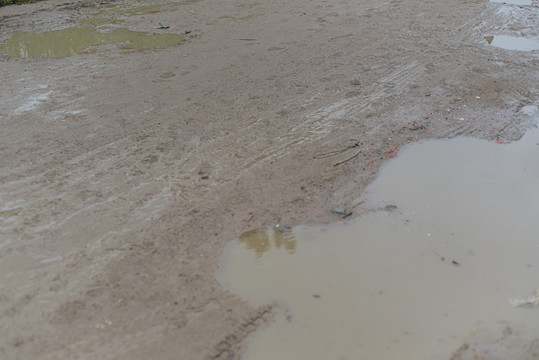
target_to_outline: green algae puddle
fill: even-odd
[[[118,44],[123,49],[145,50],[157,47],[163,47],[180,43],[183,38],[181,35],[173,34],[157,34],[135,31],[124,29],[117,29],[106,32],[99,32],[92,28],[88,27],[71,27],[64,29],[45,32],[41,33],[29,32],[15,32],[12,37],[0,45],[0,53],[4,53],[12,57],[24,58],[39,57],[61,58],[78,54],[89,53],[94,52],[96,46],[111,44]]]

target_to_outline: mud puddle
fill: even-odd
[[[533,128],[518,142],[502,145],[474,139],[464,138],[426,142],[409,146],[383,168],[378,178],[369,186],[361,206],[374,210],[352,222],[326,226],[298,227],[291,230],[276,228],[248,233],[231,242],[225,250],[219,280],[226,288],[255,305],[274,303],[275,315],[272,323],[250,336],[243,359],[355,359],[359,358],[386,359],[446,359],[463,344],[484,339],[492,341],[508,331],[518,333],[518,340],[525,343],[538,336],[539,307],[512,307],[511,300],[534,295],[539,285],[537,274],[539,266],[539,162],[539,129]]]
[[[0,54],[5,54],[11,57],[23,58],[42,57],[60,58],[75,55],[95,52],[98,46],[109,45],[118,45],[123,49],[142,50],[179,44],[184,38],[181,34],[165,33],[161,30],[157,32],[134,31],[125,28],[124,22],[128,17],[157,13],[173,9],[186,2],[180,2],[165,4],[150,4],[143,2],[135,4],[123,4],[119,3],[111,4],[95,9],[90,9],[90,14],[83,14],[78,26],[74,26],[63,29],[40,32],[15,32],[8,38],[0,43]]]
[[[511,36],[503,35],[498,35],[494,36],[486,36],[485,39],[489,45],[490,45],[508,50],[529,51],[534,51],[539,50],[539,39],[535,38],[528,38]]]
[[[92,28],[84,27],[72,27],[61,30],[56,30],[42,33],[26,32],[20,32],[14,33],[12,37],[2,44],[0,44],[0,53],[4,53],[12,57],[28,58],[35,57],[45,57],[58,58],[81,54],[94,52],[97,46],[112,44],[117,44],[123,49],[143,50],[157,47],[161,47],[178,44],[182,41],[183,36],[174,34],[159,34],[133,31],[125,29],[117,29],[103,32],[99,32]]]

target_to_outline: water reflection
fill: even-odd
[[[281,249],[290,254],[294,254],[296,247],[296,241],[292,232],[279,229],[281,228],[269,228],[267,229],[262,229],[249,231],[243,234],[239,237],[239,241],[249,250],[254,252],[257,258],[261,258],[265,253],[272,249],[277,250]]]

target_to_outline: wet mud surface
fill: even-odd
[[[487,44],[485,36],[537,37],[537,7],[508,5],[479,1],[434,1],[294,2],[204,1],[181,3],[68,2],[53,0],[0,9],[0,43],[6,43],[16,31],[42,33],[89,24],[98,30],[103,24],[132,31],[187,36],[182,44],[143,50],[125,50],[117,42],[95,48],[91,53],[60,58],[0,56],[0,239],[0,357],[7,359],[149,359],[238,359],[248,335],[274,317],[271,304],[253,305],[224,289],[215,278],[221,252],[230,240],[247,231],[278,224],[282,227],[340,221],[344,215],[330,212],[338,206],[351,211],[350,220],[363,212],[355,203],[386,161],[398,155],[401,146],[421,140],[465,136],[501,143],[517,141],[533,123],[524,110],[538,103],[538,51],[512,51]],[[464,343],[470,348],[532,348],[513,332]],[[447,358],[466,359],[469,353],[459,347]]]

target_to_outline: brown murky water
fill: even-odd
[[[534,295],[539,283],[539,129],[532,129],[518,142],[504,145],[466,138],[424,142],[405,148],[396,159],[386,165],[375,182],[369,186],[363,205],[376,210],[349,223],[328,226],[300,227],[282,233],[278,228],[249,233],[230,243],[223,256],[222,272],[217,277],[227,289],[256,305],[275,303],[275,317],[273,322],[250,337],[243,359],[446,359],[464,342],[479,338],[495,340],[508,325],[524,340],[539,335],[539,308],[512,307],[509,300]]]

